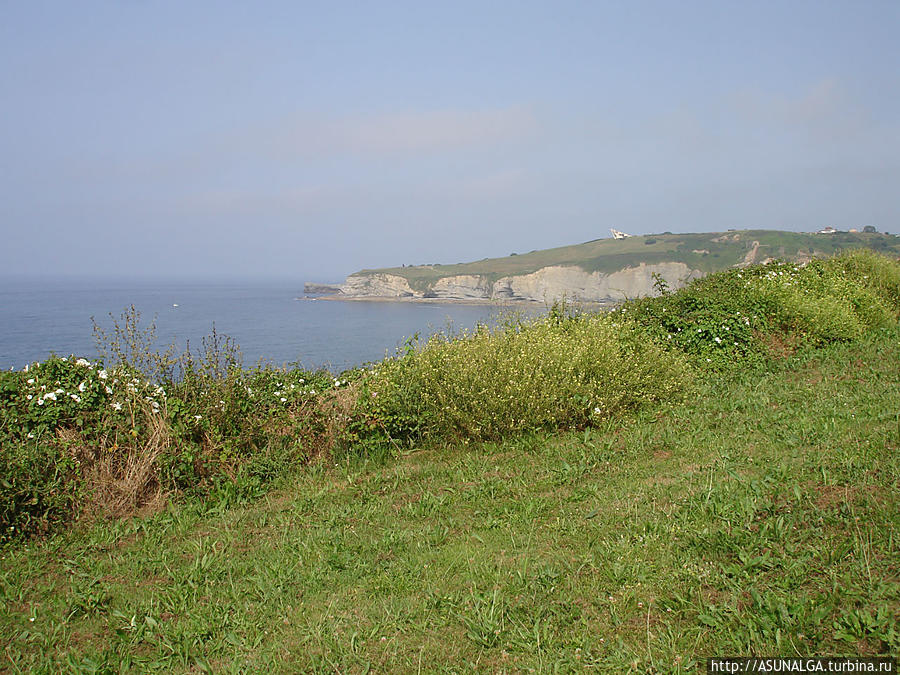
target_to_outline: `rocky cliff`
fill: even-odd
[[[721,232],[641,235],[620,239],[596,239],[578,244],[457,264],[427,264],[363,270],[347,277],[346,282],[333,291],[333,296],[351,299],[425,299],[482,302],[509,300],[551,302],[562,297],[585,302],[615,302],[623,299],[653,294],[656,274],[672,288],[677,288],[698,277],[725,269],[742,267],[778,258],[804,263],[815,257],[824,257],[855,248],[869,248],[891,255],[900,255],[900,237],[870,232],[803,233],[756,229]]]
[[[588,302],[608,302],[654,294],[654,276],[658,275],[672,288],[676,288],[703,274],[699,270],[691,270],[686,264],[678,262],[665,262],[654,264],[641,264],[611,273],[587,272],[579,267],[556,265],[543,268],[529,274],[502,277],[493,282],[485,276],[473,275],[459,275],[439,278],[423,290],[414,290],[405,278],[395,275],[379,273],[350,275],[341,288],[341,296],[351,298],[429,298],[455,300],[509,300],[549,302],[565,297],[572,300]]]
[[[340,288],[342,295],[350,297],[389,297],[393,298],[404,297],[412,297],[416,295],[405,278],[389,274],[375,273],[377,274],[353,275],[347,277],[346,282]]]

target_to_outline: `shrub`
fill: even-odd
[[[900,315],[900,264],[883,255],[864,249],[859,249],[824,261],[823,265],[841,270],[854,285],[859,285],[872,290],[883,302],[887,308],[893,312],[895,317]]]
[[[628,321],[614,320],[605,315],[562,316],[552,313],[545,318],[531,321],[516,321],[493,330],[483,326],[455,337],[435,336],[418,350],[412,344],[404,355],[381,364],[363,383],[351,429],[351,440],[364,446],[395,442],[408,443],[426,439],[486,440],[534,430],[586,426],[611,415],[655,402],[677,399],[689,388],[690,372],[681,356],[666,352]]]
[[[54,357],[15,373],[4,373],[0,390],[0,464],[4,478],[0,484],[0,531],[6,536],[46,528],[55,522],[67,519],[83,507],[92,467],[102,455],[111,463],[122,448],[130,447],[148,428],[148,416],[159,416],[165,404],[165,392],[123,367],[115,370],[103,369],[100,364],[83,359]]]
[[[337,435],[334,421],[346,413],[347,379],[334,378],[330,373],[263,367],[243,370],[235,344],[213,332],[197,353],[186,352],[176,359],[171,352],[152,354],[153,330],[140,328],[140,315],[132,308],[109,334],[97,332],[105,342],[100,347],[114,365],[74,357],[49,359],[29,366],[23,371],[0,373],[0,540],[47,529],[85,510],[97,510],[119,516],[171,492],[253,494],[270,479],[300,465],[327,448]],[[135,364],[148,368],[149,374],[139,370]]]
[[[614,312],[630,317],[661,341],[693,357],[696,362],[716,368],[727,367],[747,359],[765,358],[773,352],[783,353],[803,344],[817,345],[857,338],[866,331],[894,321],[900,312],[900,266],[883,256],[867,251],[855,251],[831,259],[811,261],[808,265],[780,262],[713,274],[671,294],[629,302]]]

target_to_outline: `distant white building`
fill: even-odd
[[[631,237],[632,235],[619,231],[615,229],[609,229],[615,239],[619,240],[624,238]]]
[[[833,227],[829,226],[828,226],[823,229],[816,232],[819,234],[835,234],[839,231]]]

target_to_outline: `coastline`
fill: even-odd
[[[552,302],[518,298],[491,299],[487,298],[437,298],[415,297],[377,296],[352,296],[331,294],[318,296],[297,297],[296,300],[305,301],[360,302],[385,303],[438,304],[509,307],[536,307],[543,306],[549,308]],[[577,299],[573,299],[568,302],[574,305],[599,309],[607,309],[620,305],[620,301],[599,302],[595,301],[581,301]]]

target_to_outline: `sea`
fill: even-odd
[[[417,334],[422,340],[437,332],[457,332],[483,323],[492,324],[516,309],[499,305],[472,305],[449,303],[339,301],[304,297],[302,283],[281,281],[160,281],[57,279],[12,279],[0,279],[0,369],[18,369],[54,354],[61,356],[75,355],[91,359],[99,356],[93,328],[94,322],[106,331],[112,330],[113,320],[133,305],[141,316],[141,327],[155,322],[158,348],[174,343],[179,351],[200,349],[202,339],[213,331],[238,343],[245,368],[259,363],[313,369],[324,368],[336,374],[346,369],[386,358]],[[539,305],[526,309],[531,315],[545,310]]]

